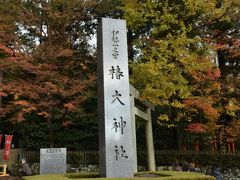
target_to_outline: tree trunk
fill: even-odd
[[[180,151],[182,149],[183,141],[183,132],[182,128],[178,126],[176,129],[177,135],[177,143],[178,147],[177,147]]]
[[[0,72],[0,84],[3,83],[3,73],[1,69]],[[0,109],[2,106],[2,97],[0,95]]]
[[[50,122],[49,127],[49,142],[50,148],[54,148],[54,140],[52,126],[52,122]]]

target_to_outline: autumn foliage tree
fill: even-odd
[[[232,142],[239,139],[239,130],[240,126],[239,119],[240,106],[239,95],[239,86],[240,82],[239,73],[240,62],[239,59],[239,41],[240,43],[239,34],[239,20],[240,14],[239,10],[240,5],[240,1],[230,0],[232,1],[220,1],[218,6],[225,10],[222,16],[226,19],[219,19],[211,23],[208,27],[207,38],[205,35],[205,40],[209,43],[213,45],[218,57],[219,67],[221,71],[221,77],[219,82],[221,85],[217,103],[216,104],[220,113],[220,117],[217,122],[216,126],[218,130],[215,136],[219,137],[221,145],[224,142]]]
[[[1,1],[0,4],[0,37],[1,49],[8,52],[7,55],[1,55],[0,64],[1,71],[3,72],[3,82],[1,85],[1,95],[5,98],[0,111],[1,119],[6,119],[14,123],[26,122],[26,116],[33,114],[45,123],[48,130],[48,145],[53,147],[55,143],[55,137],[56,131],[59,131],[59,127],[65,127],[75,122],[71,121],[85,114],[84,104],[88,98],[93,95],[93,91],[95,76],[94,70],[95,66],[94,58],[89,45],[89,41],[93,33],[94,25],[92,16],[89,12],[94,5],[93,1],[74,1],[76,0],[64,1],[57,0],[51,1],[43,1],[41,0],[27,1],[16,0],[18,1]]]
[[[223,71],[220,65],[219,69],[216,59],[217,55],[216,44],[212,42],[216,40],[215,35],[217,25],[225,29],[226,32],[234,32],[230,28],[223,25],[226,23],[231,24],[231,16],[235,17],[240,12],[236,10],[236,5],[239,5],[239,1],[205,1],[191,0],[189,1],[125,1],[123,6],[124,16],[127,21],[130,31],[134,48],[136,53],[131,65],[132,71],[131,81],[141,93],[143,99],[147,100],[160,107],[159,124],[169,126],[167,127],[175,126],[179,129],[183,129],[190,122],[200,122],[208,125],[208,132],[214,136],[221,126],[220,121],[224,111],[222,110],[228,106],[229,112],[234,114],[236,120],[239,120],[239,116],[235,116],[240,104],[235,104],[237,96],[232,94],[235,100],[231,100],[229,96],[224,97],[228,102],[226,107],[221,102],[221,94],[224,90],[224,86],[221,82]],[[229,48],[232,52],[234,48]],[[225,2],[224,6],[220,5]],[[184,132],[180,131],[179,135]]]

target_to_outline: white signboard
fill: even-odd
[[[66,172],[67,167],[66,164],[66,148],[49,148],[45,149],[40,149],[40,174],[65,174]]]

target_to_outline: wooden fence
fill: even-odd
[[[235,165],[240,166],[240,151],[232,152],[217,152],[201,151],[197,153],[194,151],[167,150],[166,150],[155,150],[156,165],[168,165],[175,162],[179,162],[188,161],[188,162],[193,161],[197,162],[201,164],[213,164],[217,163],[226,164],[231,164]],[[98,151],[75,151],[67,150],[67,163],[72,164],[98,164],[99,159],[98,155]],[[18,162],[21,157],[25,157],[29,163],[40,163],[40,151],[31,151],[16,149],[12,149],[10,153],[10,159],[8,163],[12,164]],[[146,152],[142,151],[138,151],[138,165],[146,165]],[[0,150],[0,156],[2,153]]]
[[[98,151],[69,151],[68,149],[67,154],[67,159],[68,163],[75,164],[98,164]],[[22,155],[21,156],[26,158],[27,162],[34,163],[39,163],[40,161],[40,151],[22,151]]]
[[[225,155],[240,155],[240,151],[231,152],[229,151],[222,152],[216,151],[201,151],[197,152],[193,150],[157,150],[156,149],[155,154],[205,154],[212,155],[216,154]]]
[[[156,152],[155,150],[156,165],[169,164],[176,162],[191,161],[196,161],[202,164],[204,163],[208,164],[212,164],[219,163],[220,160],[223,163],[227,163],[227,165],[230,161],[235,164],[239,164],[240,166],[240,152],[217,152],[201,151],[197,153],[194,151],[169,150],[168,150],[157,150]],[[67,163],[72,164],[98,164],[99,159],[98,155],[98,151],[69,151],[71,150],[67,151]],[[38,163],[40,155],[39,151],[23,151],[22,156],[26,158],[30,163],[34,163],[34,162]],[[138,155],[138,165],[146,165],[146,160],[147,156],[145,151],[139,151],[137,157]]]

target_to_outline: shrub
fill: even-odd
[[[138,173],[135,175],[146,174],[152,174],[159,175],[159,177],[153,177],[155,178],[140,176],[142,177],[134,177],[134,180],[184,180],[214,180],[215,178],[210,176],[202,175],[204,174],[194,173],[185,172],[167,171],[162,171],[160,172],[144,172]],[[99,176],[99,174],[97,173],[74,173],[76,174],[57,175],[52,175],[36,176],[32,176],[24,177],[23,180],[40,180],[44,179],[48,180],[63,180],[78,179],[91,180],[94,178],[98,178]],[[104,180],[102,179],[109,180],[119,180],[119,178],[100,178],[98,179]],[[132,180],[132,178],[121,178],[121,180]]]

